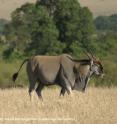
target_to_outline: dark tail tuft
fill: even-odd
[[[12,77],[12,79],[15,83],[16,78],[17,80],[18,74],[19,73],[14,73]]]

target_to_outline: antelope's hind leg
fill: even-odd
[[[43,100],[41,93],[41,92],[44,87],[45,86],[41,83],[39,83],[35,91],[36,91],[36,92],[38,96],[38,98],[42,99]]]
[[[64,96],[65,94],[65,88],[62,87],[60,93],[60,97],[61,95]]]
[[[34,80],[30,80],[29,78],[29,89],[28,93],[29,91],[30,101],[31,99],[31,93],[35,88],[36,81]]]

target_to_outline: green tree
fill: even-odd
[[[20,8],[16,9],[12,14],[12,21],[6,27],[5,33],[8,41],[9,41],[10,46],[5,52],[6,55],[11,53],[15,51],[17,54],[17,51],[21,52],[22,55],[25,51],[25,53],[30,55],[39,54],[47,54],[54,53],[52,54],[62,53],[62,51],[65,46],[65,45],[58,41],[58,31],[52,19],[49,15],[49,13],[46,7],[41,5],[39,6],[35,6],[35,4],[25,4]],[[9,52],[10,51],[12,52]]]
[[[82,47],[87,49],[91,49],[92,45],[92,34],[94,34],[95,28],[94,27],[93,18],[92,14],[87,7],[83,7],[82,9],[81,7],[80,16],[80,27],[81,35],[80,39],[78,34],[78,39],[79,37],[78,41],[79,40]]]
[[[26,56],[27,54],[31,55],[40,54],[59,54],[63,52],[71,53],[75,54],[75,51],[78,52],[80,46],[80,49],[85,46],[86,48],[90,43],[90,39],[93,33],[93,26],[92,15],[88,9],[89,8],[82,8],[78,2],[77,0],[41,0],[38,2],[37,0],[36,4],[30,4],[28,3],[15,10],[12,14],[12,19],[10,23],[6,26],[5,34],[9,45],[8,51],[10,51],[9,50],[23,55],[25,52]],[[78,47],[78,49],[75,48]]]
[[[100,30],[105,30],[107,28],[108,30],[108,24],[109,22],[108,17],[104,16],[101,16],[97,17],[94,21],[96,28]]]
[[[117,14],[113,14],[115,15],[107,16],[101,16],[97,17],[94,21],[96,28],[96,29],[100,31],[100,30],[106,32],[110,32],[108,31],[115,32],[117,31]]]
[[[8,21],[4,19],[0,19],[0,35],[3,35],[4,34],[4,30],[5,26],[9,21]]]
[[[53,12],[54,13],[56,9],[56,5],[59,0],[37,0],[36,5],[37,6],[41,6],[39,5],[46,6],[48,10],[50,16],[53,16]]]
[[[58,35],[59,33],[52,19],[48,14],[47,8],[46,10],[45,7],[41,6],[39,6],[38,11],[38,21],[36,21],[34,20],[33,24],[36,23],[37,23],[36,26],[32,26],[37,28],[32,32],[32,41],[28,46],[26,50],[29,51],[31,51],[32,54],[55,54],[60,53],[58,54],[62,53],[62,51],[65,45],[63,44],[59,41],[58,40]]]
[[[33,16],[35,8],[35,5],[33,4],[26,4],[24,5],[20,8],[16,9],[12,14],[12,16],[11,14],[12,19],[10,23],[6,25],[5,30],[5,35],[9,45],[9,48],[7,49],[12,48],[13,51],[17,51],[22,54],[25,49],[26,45],[30,42],[31,42],[31,35],[33,28],[31,27],[32,23],[32,20],[34,16]]]
[[[59,29],[59,39],[61,42],[65,42],[67,44],[67,48],[65,50],[66,52],[71,51],[71,52],[74,51],[70,48],[74,48],[69,46],[72,45],[73,42],[75,42],[77,43],[77,47],[81,46],[82,47],[90,45],[91,36],[92,36],[94,29],[94,27],[92,15],[88,8],[86,7],[82,8],[78,2],[77,0],[59,0],[57,4],[57,9],[56,9],[54,18],[58,29]]]
[[[69,43],[74,41],[75,40],[77,36],[77,32],[79,31],[78,27],[80,20],[79,13],[80,15],[80,6],[78,2],[76,1],[78,0],[59,0],[59,2],[57,4],[57,8],[54,14],[56,15],[54,17],[57,27],[58,28],[60,33],[59,38],[60,41]]]

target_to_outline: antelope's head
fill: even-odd
[[[92,53],[86,53],[88,57],[90,60],[91,66],[90,70],[91,70],[93,74],[103,77],[104,75],[103,67],[101,61],[95,57]]]

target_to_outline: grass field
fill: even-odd
[[[0,124],[22,124],[20,123],[27,124],[38,124],[36,123],[43,124],[116,124],[117,122],[117,88],[97,88],[91,87],[87,89],[86,93],[74,92],[72,97],[66,94],[65,97],[61,97],[61,98],[58,96],[59,92],[59,88],[48,88],[50,89],[45,88],[43,92],[43,98],[44,98],[43,102],[39,100],[38,99],[34,91],[32,95],[32,99],[30,102],[29,97],[27,91],[29,89],[8,89],[0,90]],[[18,120],[12,121],[14,120],[7,121],[9,120],[2,120],[5,119],[9,119],[7,118],[12,119],[14,118]],[[21,119],[28,119],[26,120],[19,120]],[[27,120],[30,119],[32,120]],[[33,120],[36,119],[38,120]]]

